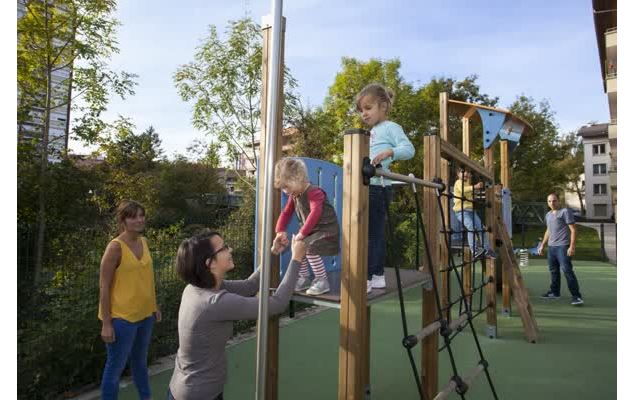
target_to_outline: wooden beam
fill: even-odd
[[[500,141],[499,149],[500,147],[500,169],[501,183],[503,188],[510,188],[509,150],[509,144],[507,140]],[[510,274],[510,269],[503,266],[501,273],[502,285],[502,314],[506,316],[511,316],[511,297]],[[502,194],[502,189],[496,193]],[[503,208],[499,206],[501,214]]]
[[[462,151],[466,156],[470,157],[471,148],[470,125],[470,121],[469,117],[462,117]]]
[[[467,156],[450,143],[444,140],[441,140],[440,145],[441,156],[449,160],[452,160],[471,171],[474,174],[480,175],[491,182],[494,182],[494,175],[493,170],[489,170]]]
[[[521,272],[516,261],[516,258],[513,252],[513,246],[505,227],[504,223],[499,218],[496,222],[498,232],[502,242],[501,253],[503,260],[503,266],[511,271],[508,271],[512,277],[511,281],[514,289],[514,300],[522,321],[527,342],[536,343],[538,339],[538,326],[533,313],[533,309],[529,299],[528,292]]]
[[[363,160],[369,153],[369,136],[359,129],[356,133],[348,133],[344,135],[343,196],[342,227],[342,252],[340,327],[338,390],[338,400],[362,400],[367,389],[369,376],[369,311],[367,305],[367,262],[368,240],[368,187],[363,184],[362,170]]]
[[[422,192],[423,200],[423,210],[430,210],[424,214],[424,224],[428,233],[428,242],[432,265],[429,266],[436,282],[439,282],[439,265],[440,261],[439,246],[439,233],[440,219],[437,208],[437,202],[436,189],[425,187]],[[429,399],[435,396],[438,390],[438,337],[438,333],[427,337],[423,341],[421,349],[421,379],[424,385],[425,398]],[[440,136],[424,136],[424,179],[431,180],[438,177],[440,166]],[[422,329],[433,322],[439,317],[434,292],[422,289],[423,300],[422,309]],[[443,101],[442,106],[440,126],[448,126],[443,119]]]
[[[509,188],[511,183],[510,181],[511,177],[509,154],[509,142],[506,140],[500,140],[500,169],[501,183],[504,188]]]
[[[486,335],[492,338],[497,337],[497,324],[496,301],[496,260],[489,258],[485,260],[486,266],[486,276],[492,280],[486,287],[486,297],[488,305],[487,314],[487,320]],[[496,238],[495,224],[497,213],[495,198],[495,187],[491,186],[486,189],[486,200],[489,206],[485,210],[486,218],[485,225],[492,230],[487,233],[490,246],[494,246]],[[485,165],[492,174],[494,169],[493,149],[489,148],[484,150]]]
[[[447,307],[450,303],[451,291],[451,277],[452,271],[448,270],[441,274],[441,284],[440,291],[441,307],[447,308],[446,317],[449,322],[451,319],[451,309]],[[439,243],[439,262],[446,270],[449,265],[449,249],[446,245],[446,238],[449,234],[440,232]],[[446,185],[449,194],[449,189],[450,175],[448,160],[440,159],[440,171],[439,176]],[[448,212],[448,205],[447,201],[442,201],[442,213],[444,222],[447,229],[450,229],[450,216]],[[448,95],[445,91],[440,94],[440,110],[447,110],[447,105]],[[447,122],[443,123],[444,129],[440,129],[440,136],[442,140],[448,141],[449,131]],[[440,120],[447,121],[447,111],[445,116],[440,113]],[[450,238],[447,239],[449,243]]]

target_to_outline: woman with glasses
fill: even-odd
[[[184,240],[179,247],[176,260],[176,273],[188,284],[183,291],[178,318],[179,347],[175,360],[175,368],[169,385],[168,399],[189,400],[206,399],[223,400],[223,389],[227,373],[225,346],[232,334],[234,320],[258,319],[258,297],[254,297],[259,289],[260,268],[245,280],[224,280],[226,273],[234,268],[231,249],[218,232],[209,232]],[[299,268],[306,252],[304,241],[292,239],[292,257],[286,273],[274,294],[269,297],[269,315],[281,314],[286,309],[298,278]]]

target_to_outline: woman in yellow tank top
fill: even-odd
[[[145,225],[145,208],[135,201],[124,201],[117,207],[116,220],[121,233],[109,243],[101,260],[100,273],[100,293],[98,318],[102,321],[101,336],[107,346],[107,358],[103,373],[101,387],[102,399],[117,399],[119,379],[129,359],[134,381],[141,399],[151,399],[147,366],[147,356],[154,321],[160,322],[161,314],[156,302],[156,298],[152,260],[146,240],[142,235]]]

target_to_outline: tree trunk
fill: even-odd
[[[49,36],[47,42],[48,52],[47,50],[46,75],[46,86],[45,101],[43,113],[43,125],[42,136],[40,144],[40,171],[38,195],[37,231],[36,248],[36,255],[34,269],[34,282],[38,283],[41,277],[43,261],[46,221],[46,193],[47,187],[49,134],[52,97],[52,68],[50,55],[51,53],[50,48],[52,40]],[[46,31],[48,32],[49,17],[48,10],[48,3],[45,3],[45,11],[44,22],[46,26]]]
[[[577,180],[576,182],[574,182],[576,194],[578,195],[579,203],[580,201],[581,210],[581,214],[586,217],[586,213],[585,206],[583,201],[583,197],[582,190],[579,185]]]

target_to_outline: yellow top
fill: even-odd
[[[473,210],[473,204],[472,200],[474,199],[473,192],[473,186],[469,182],[465,182],[460,179],[457,179],[454,185],[454,190],[453,195],[459,197],[464,198],[468,200],[462,201],[464,200],[455,197],[454,199],[453,212],[459,212],[463,209],[464,210]]]
[[[115,271],[110,293],[111,307],[111,317],[124,319],[129,322],[136,322],[145,319],[157,311],[155,287],[152,259],[145,238],[141,238],[143,245],[143,254],[139,260],[125,242],[118,239],[112,239],[121,245],[121,261]],[[101,304],[100,304],[98,316],[102,320]]]

